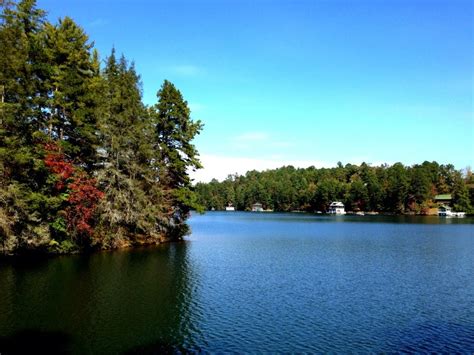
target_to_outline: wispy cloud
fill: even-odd
[[[270,137],[268,133],[263,132],[247,132],[242,134],[241,134],[234,137],[234,141],[241,142],[254,142],[259,141],[257,142],[265,141],[269,140]]]
[[[335,166],[335,163],[330,163],[322,161],[314,160],[281,159],[277,157],[266,159],[243,157],[232,157],[216,155],[211,155],[203,154],[200,158],[204,168],[190,173],[192,179],[196,182],[208,182],[215,178],[220,181],[224,180],[229,174],[235,174],[244,175],[247,171],[254,170],[263,171],[263,170],[279,168],[279,167],[291,165],[297,168],[306,168],[310,166],[321,167],[328,167]]]
[[[201,75],[204,73],[203,69],[195,65],[175,65],[170,68],[172,72],[173,72],[178,75],[186,77],[192,77],[196,76]]]
[[[283,140],[266,132],[253,131],[251,132],[246,132],[233,137],[230,141],[233,141],[235,147],[241,149],[253,149],[259,147],[265,146],[269,148],[287,148],[292,146],[293,144],[291,141]]]
[[[270,143],[273,148],[288,148],[294,146],[294,143],[289,141],[274,141]]]
[[[99,27],[104,26],[109,24],[109,20],[102,18],[99,18],[95,19],[88,23],[89,27]]]

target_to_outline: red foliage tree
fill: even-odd
[[[80,235],[84,235],[88,237],[92,236],[94,231],[91,223],[97,203],[104,197],[104,193],[95,187],[96,183],[95,179],[88,178],[85,173],[77,173],[72,182],[67,185],[70,192],[68,199],[69,205],[66,210],[68,229],[74,231]]]
[[[104,197],[104,193],[95,187],[96,183],[95,179],[89,178],[86,173],[77,169],[72,163],[67,160],[65,156],[60,150],[57,144],[48,142],[45,146],[46,153],[44,161],[50,172],[56,176],[57,180],[55,187],[58,190],[66,190],[69,194],[67,199],[66,216],[68,230],[78,236],[92,237],[94,231],[92,224],[95,209],[100,199]]]
[[[60,150],[57,144],[53,143],[45,143],[45,149],[47,153],[44,159],[44,163],[48,168],[51,173],[55,174],[58,179],[54,187],[58,190],[62,190],[66,185],[66,180],[70,178],[74,174],[75,170],[74,166],[66,160],[65,156]]]

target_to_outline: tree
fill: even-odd
[[[97,98],[101,96],[103,91],[97,87],[97,78],[100,74],[97,67],[96,59],[91,52],[92,46],[83,30],[70,17],[65,17],[56,25],[46,23],[44,31],[45,50],[50,70],[50,75],[46,81],[48,93],[48,122],[46,122],[49,137],[61,140],[66,153],[74,160],[91,170],[95,161],[98,143],[97,126],[97,109],[98,103]]]
[[[382,199],[382,188],[376,173],[376,168],[370,168],[367,164],[363,163],[360,168],[360,172],[362,181],[364,182],[367,189],[368,201],[367,208],[368,210],[377,211],[381,209]]]
[[[9,242],[3,248],[5,252],[28,245],[37,246],[48,242],[49,238],[48,216],[49,206],[53,205],[49,199],[46,182],[48,175],[43,163],[42,134],[41,125],[46,114],[44,82],[47,64],[45,61],[42,37],[42,31],[45,21],[45,12],[36,8],[35,0],[24,0],[15,5],[10,2],[4,2],[0,5],[2,9],[0,27],[0,92],[0,206],[2,219],[7,220],[2,229],[1,240]]]
[[[99,217],[99,232],[94,242],[98,245],[108,247],[118,247],[131,244],[143,237],[150,242],[160,242],[160,237],[159,227],[163,202],[159,197],[161,189],[155,176],[153,168],[153,153],[151,144],[153,129],[151,122],[141,101],[140,81],[133,65],[129,65],[123,55],[118,62],[113,49],[103,73],[106,83],[106,99],[107,104],[104,115],[99,122],[100,139],[102,143],[99,149],[101,157],[99,170],[97,176],[100,189],[106,194],[98,205]]]
[[[165,80],[161,88],[157,93],[158,101],[150,110],[156,129],[156,138],[154,146],[157,152],[157,161],[159,161],[159,181],[165,190],[166,198],[171,201],[168,213],[170,220],[168,232],[179,240],[187,231],[187,227],[184,223],[189,214],[191,208],[200,208],[195,194],[192,190],[191,181],[188,173],[190,169],[202,168],[198,158],[198,153],[192,141],[203,127],[201,121],[193,121],[190,116],[190,110],[180,91],[170,82]]]
[[[416,165],[411,168],[410,186],[408,193],[408,202],[410,205],[410,209],[411,209],[417,212],[421,212],[427,209],[427,206],[425,202],[431,198],[432,184],[429,170],[424,166]]]
[[[349,201],[355,211],[359,210],[363,211],[367,208],[369,198],[368,197],[368,192],[367,188],[365,184],[362,180],[358,179],[351,183],[348,196],[349,196]]]
[[[405,210],[407,200],[407,196],[409,185],[409,181],[405,167],[401,163],[397,163],[387,169],[386,195],[385,202],[385,208],[389,211],[400,213],[403,213]]]
[[[459,172],[454,176],[453,197],[453,204],[454,210],[459,211],[463,211],[469,213],[472,211],[472,206],[470,202],[469,191],[464,180]]]

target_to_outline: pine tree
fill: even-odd
[[[100,122],[100,130],[102,145],[99,149],[103,157],[98,177],[101,188],[105,193],[105,197],[99,205],[100,217],[100,232],[106,239],[96,242],[114,247],[131,243],[144,238],[149,242],[159,242],[162,235],[159,229],[162,203],[160,190],[153,166],[153,153],[151,141],[153,137],[153,128],[141,100],[140,82],[133,65],[129,65],[123,56],[117,61],[114,50],[107,60],[104,74],[107,84],[107,99],[108,105],[106,113]]]
[[[472,207],[469,196],[469,191],[467,186],[460,173],[458,172],[455,176],[454,180],[453,193],[453,198],[454,210],[463,212],[472,213]]]
[[[24,0],[17,4],[3,3],[2,8],[0,31],[0,74],[1,102],[0,112],[1,116],[0,141],[0,219],[8,222],[2,224],[1,238],[5,252],[24,246],[37,246],[45,244],[49,240],[48,211],[55,202],[49,198],[46,185],[48,174],[42,163],[42,123],[46,114],[44,81],[46,76],[43,45],[41,34],[45,20],[43,11],[36,8],[35,0]]]
[[[407,201],[409,185],[409,180],[407,172],[405,167],[401,163],[397,163],[387,169],[387,178],[385,196],[385,207],[389,212],[403,213],[405,210]]]
[[[95,160],[98,141],[96,125],[97,119],[97,98],[101,96],[101,92],[97,86],[97,78],[100,74],[91,54],[92,44],[88,43],[88,37],[84,32],[71,18],[60,19],[57,25],[46,24],[44,32],[45,48],[50,69],[50,75],[47,81],[48,95],[48,115],[47,130],[50,138],[60,140],[68,156],[79,164],[84,164],[90,171]],[[94,60],[98,60],[97,56]]]
[[[3,224],[3,237],[16,240],[7,248],[46,247],[58,237],[64,223],[62,216],[67,204],[66,190],[62,195],[55,187],[57,177],[45,164],[49,153],[46,146],[56,140],[62,141],[62,146],[67,148],[68,156],[64,164],[77,160],[80,169],[86,162],[91,162],[96,149],[89,144],[94,138],[93,127],[94,121],[88,113],[97,108],[86,98],[92,94],[95,101],[98,96],[87,84],[91,77],[92,71],[85,73],[84,68],[91,65],[90,46],[85,43],[87,38],[71,19],[62,20],[57,27],[46,22],[44,11],[37,9],[35,1],[25,0],[16,5],[8,4],[3,8],[0,32],[0,46],[5,56],[1,55],[0,84],[2,90],[0,159],[1,163],[0,219],[6,219],[9,224]],[[62,134],[51,134],[51,120],[59,104],[69,109],[60,122],[67,128],[55,131]],[[66,93],[61,97],[58,90],[51,89],[53,82]]]
[[[192,141],[203,127],[201,121],[193,121],[190,116],[190,110],[180,91],[170,82],[165,80],[157,94],[158,103],[148,111],[154,120],[156,131],[155,147],[157,154],[157,161],[160,162],[158,176],[160,184],[164,189],[165,196],[169,203],[168,213],[169,223],[167,234],[173,239],[179,239],[189,231],[185,222],[192,208],[201,209],[191,185],[191,180],[188,173],[190,169],[200,169],[201,165],[198,158],[198,153]]]

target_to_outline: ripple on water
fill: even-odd
[[[33,267],[0,266],[0,343],[18,339],[25,329],[40,330],[34,334],[59,334],[72,341],[76,352],[102,353],[249,352],[259,353],[382,352],[474,352],[474,284],[471,280],[474,273],[474,241],[471,221],[458,221],[450,225],[424,224],[420,218],[413,223],[408,219],[346,219],[319,218],[306,215],[264,215],[235,213],[198,216],[191,219],[193,234],[190,242],[168,245],[159,248],[105,253],[84,257],[68,257],[48,260]]]

